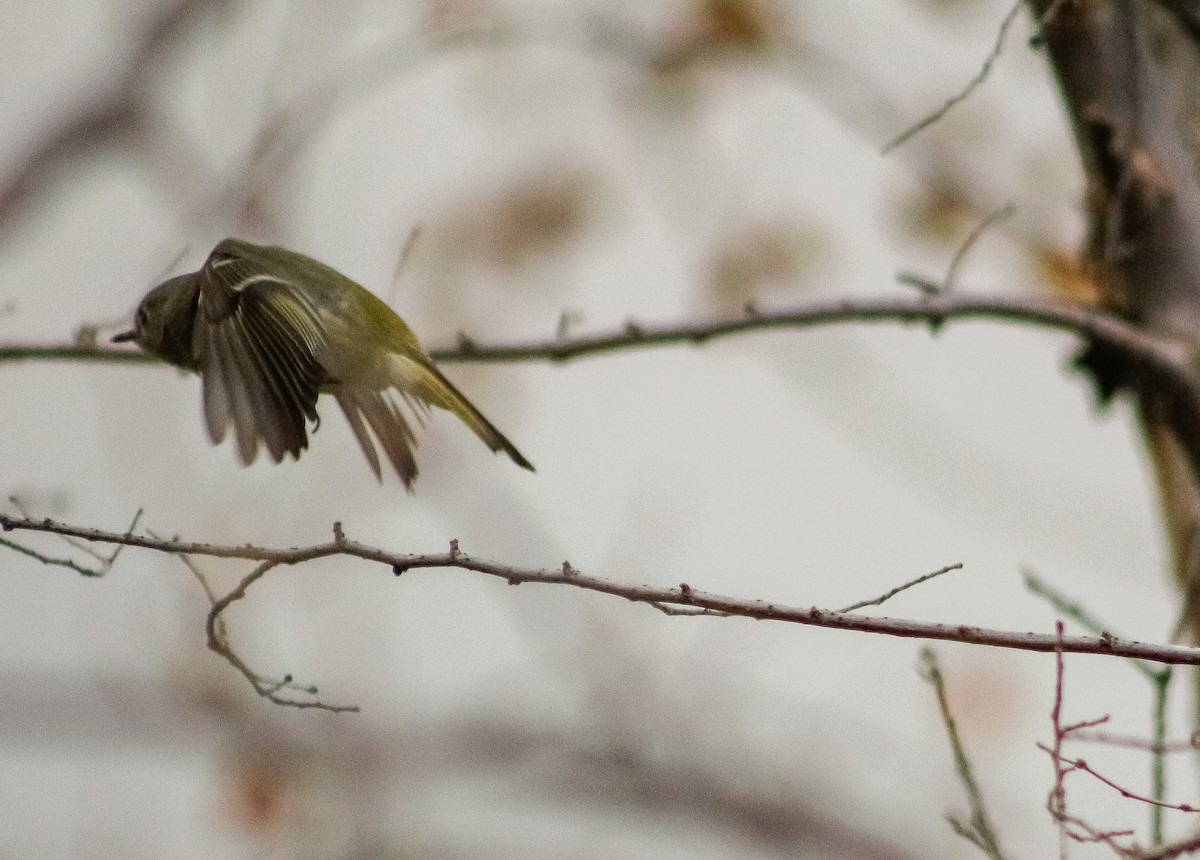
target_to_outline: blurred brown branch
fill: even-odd
[[[151,70],[177,39],[205,13],[228,6],[230,0],[177,0],[162,4],[148,19],[137,35],[131,37],[133,44],[128,61],[115,82],[99,97],[46,134],[29,156],[0,178],[0,230],[6,228],[27,202],[42,190],[46,180],[56,174],[64,164],[82,155],[118,142],[134,142],[144,138],[157,121],[147,95],[147,83],[152,77]]]
[[[955,813],[948,814],[947,819],[954,831],[977,847],[993,860],[1007,860],[1000,846],[999,838],[983,799],[982,791],[976,778],[949,704],[944,676],[936,653],[930,647],[921,651],[921,672],[923,677],[934,689],[942,722],[946,730],[959,780],[967,794],[971,810],[969,819],[965,820]]]

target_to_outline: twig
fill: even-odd
[[[289,673],[278,679],[269,678],[250,668],[229,644],[224,625],[223,612],[233,602],[241,599],[250,585],[280,563],[276,561],[263,561],[249,574],[242,578],[232,591],[214,601],[206,618],[206,636],[209,649],[221,656],[246,678],[259,695],[277,704],[302,709],[310,708],[334,712],[359,712],[359,707],[352,705],[336,705],[323,702],[317,699],[297,699],[279,694],[284,690],[301,693],[314,698],[320,692],[316,685],[299,685]]]
[[[1108,630],[1108,626],[1093,616],[1079,603],[1044,580],[1032,569],[1027,568],[1022,570],[1022,575],[1025,586],[1033,594],[1046,600],[1060,613],[1093,633],[1100,635]]]
[[[1200,739],[1195,734],[1191,739],[1184,741],[1175,741],[1159,743],[1143,738],[1104,732],[1090,732],[1082,731],[1073,734],[1072,740],[1076,742],[1084,742],[1137,750],[1146,752],[1168,754],[1188,752],[1193,752],[1200,748]]]
[[[730,613],[697,607],[680,607],[652,601],[648,604],[669,617],[699,616],[703,615],[721,617],[730,617]]]
[[[837,611],[841,613],[847,613],[870,606],[879,605],[903,591],[951,571],[962,569],[963,563],[955,563],[916,578],[896,587],[874,599],[866,600],[850,605]]]
[[[1058,760],[1059,764],[1068,766],[1064,772],[1079,771],[1089,774],[1101,782],[1115,790],[1124,797],[1162,808],[1191,813],[1200,812],[1198,808],[1182,803],[1172,803],[1156,799],[1150,796],[1142,795],[1125,788],[1093,769],[1084,759],[1067,757],[1057,753],[1042,743],[1038,743],[1037,747]],[[1064,737],[1070,732],[1069,728],[1064,730]]]
[[[1001,53],[1009,30],[1023,6],[1022,0],[1016,0],[1001,22],[993,45],[976,74],[958,93],[948,99],[942,106],[902,132],[886,144],[881,151],[881,155],[886,155],[944,117],[949,111],[969,97],[986,79],[990,73],[993,65]]]
[[[1022,575],[1026,588],[1033,594],[1046,600],[1062,615],[1074,621],[1087,630],[1098,636],[1110,636],[1110,626],[1105,624],[1094,616],[1079,603],[1052,586],[1031,569],[1023,569]],[[1133,660],[1131,664],[1149,680],[1156,683],[1161,670],[1156,669],[1141,661]]]
[[[1015,210],[1015,206],[1009,203],[994,210],[985,216],[967,236],[957,250],[948,267],[942,287],[943,291],[950,291],[956,288],[957,275],[969,252],[990,227],[1012,215]]]
[[[66,568],[88,577],[100,577],[104,575],[104,570],[81,565],[71,559],[47,556],[32,549],[0,537],[0,546],[6,547],[50,566],[57,566]]]
[[[1182,850],[1165,853],[1161,851],[1147,852],[1135,845],[1122,844],[1119,839],[1134,835],[1132,830],[1099,830],[1076,816],[1070,815],[1067,810],[1065,780],[1068,775],[1077,770],[1086,772],[1128,797],[1146,802],[1154,809],[1171,808],[1187,811],[1197,811],[1185,805],[1168,804],[1132,793],[1091,769],[1083,759],[1070,759],[1061,752],[1064,742],[1075,734],[1108,722],[1108,716],[1063,726],[1062,718],[1064,679],[1065,675],[1064,647],[1056,648],[1056,672],[1054,700],[1051,715],[1054,737],[1053,746],[1037,744],[1038,748],[1046,752],[1053,762],[1055,775],[1053,787],[1048,797],[1047,809],[1060,828],[1060,859],[1067,860],[1069,841],[1105,844],[1119,856],[1127,858],[1169,857],[1180,856]],[[1065,644],[1064,623],[1059,619],[1056,623],[1056,636]]]
[[[955,816],[948,816],[948,820],[955,832],[972,842],[994,860],[1004,860],[1005,856],[1001,850],[996,832],[987,813],[980,788],[976,780],[957,729],[957,725],[950,710],[943,676],[935,652],[929,648],[924,648],[921,653],[923,676],[934,688],[939,708],[952,750],[959,779],[966,791],[971,811],[969,822],[964,822]]]
[[[1154,745],[1155,749],[1151,755],[1151,796],[1157,801],[1151,808],[1151,840],[1154,845],[1161,845],[1165,837],[1163,809],[1159,804],[1166,796],[1166,739],[1168,728],[1168,698],[1172,674],[1172,666],[1164,666],[1152,679],[1155,689],[1153,719]]]
[[[1163,841],[1164,825],[1162,810],[1166,787],[1166,763],[1165,756],[1169,689],[1172,676],[1172,667],[1168,665],[1157,668],[1142,660],[1130,659],[1129,663],[1150,682],[1154,689],[1153,731],[1154,737],[1151,743],[1151,794],[1150,827],[1153,844],[1159,844]],[[1062,614],[1078,623],[1086,629],[1101,636],[1111,635],[1109,626],[1100,621],[1083,606],[1041,579],[1031,570],[1025,569],[1023,576],[1027,589],[1046,600]],[[1082,727],[1075,726],[1071,731]]]
[[[98,552],[86,543],[67,535],[60,535],[63,541],[73,548],[87,555],[98,562],[98,567],[93,567],[82,565],[69,558],[49,556],[9,540],[0,538],[0,545],[35,559],[47,565],[67,568],[85,576],[96,578],[104,576],[111,568],[124,548],[124,544],[118,544],[108,556]],[[144,510],[138,508],[125,535],[132,535]],[[16,497],[10,496],[9,501],[19,510],[26,519],[30,519],[23,506]]]
[[[1054,744],[1051,756],[1055,771],[1054,783],[1048,799],[1048,809],[1059,827],[1059,846],[1060,860],[1067,860],[1068,853],[1069,821],[1066,802],[1065,779],[1068,770],[1062,766],[1061,749],[1063,738],[1060,726],[1063,691],[1064,663],[1062,643],[1064,639],[1064,623],[1059,619],[1056,623],[1056,675],[1054,700],[1051,713],[1052,725],[1054,729]]]

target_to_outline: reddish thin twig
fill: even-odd
[[[1061,765],[1067,765],[1066,772],[1081,771],[1089,774],[1101,782],[1114,789],[1124,797],[1166,809],[1170,809],[1184,812],[1200,812],[1198,808],[1182,803],[1173,803],[1162,801],[1136,793],[1120,785],[1092,768],[1084,759],[1067,757],[1055,753],[1053,749],[1038,742],[1037,747],[1057,759]]]

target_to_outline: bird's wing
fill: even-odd
[[[289,281],[287,271],[258,264],[250,255],[241,252],[241,243],[226,240],[216,247],[200,271],[199,311],[194,332],[194,348],[202,378],[204,412],[210,439],[219,444],[233,423],[240,457],[246,465],[255,459],[260,439],[277,463],[287,454],[297,457],[307,446],[307,421],[317,421],[316,403],[325,371],[314,355],[321,343],[318,313],[300,285]]]

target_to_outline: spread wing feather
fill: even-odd
[[[199,273],[199,299],[193,335],[193,354],[202,377],[204,412],[210,439],[219,444],[233,425],[239,456],[246,465],[254,460],[261,442],[277,463],[287,454],[297,458],[308,445],[308,421],[317,422],[316,403],[322,388],[335,396],[376,478],[381,479],[380,449],[410,491],[418,472],[414,457],[416,441],[413,425],[400,407],[408,407],[417,424],[423,423],[431,405],[450,411],[463,420],[493,451],[502,451],[524,468],[534,468],[520,453],[419,350],[415,337],[391,310],[363,290],[361,302],[377,301],[380,333],[396,345],[375,368],[349,370],[334,362],[324,335],[323,316],[310,294],[315,283],[340,278],[355,287],[340,274],[302,255],[228,239],[215,247]],[[355,379],[336,378],[343,373]]]
[[[335,396],[377,478],[381,477],[379,462],[374,445],[366,430],[367,425],[407,489],[411,489],[418,472],[413,452],[416,445],[416,439],[412,428],[388,390],[383,391],[342,385],[335,392]]]
[[[204,409],[208,431],[215,444],[222,441],[231,423],[234,427],[240,459],[247,465],[254,460],[261,441],[277,463],[287,454],[297,458],[307,446],[307,421],[317,421],[316,403],[325,372],[313,353],[320,341],[316,313],[300,289],[278,276],[252,271],[243,259],[219,255],[220,245],[202,269],[200,308],[194,338],[202,377]]]

